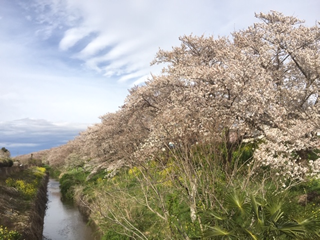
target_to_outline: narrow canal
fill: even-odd
[[[46,213],[44,223],[43,240],[94,240],[92,229],[88,226],[87,226],[83,218],[77,208],[72,205],[65,204],[61,200],[61,195],[59,187],[59,182],[53,179],[50,179],[48,185],[48,201]]]

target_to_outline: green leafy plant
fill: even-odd
[[[6,227],[0,225],[0,239],[3,240],[17,240],[21,239],[21,234],[16,231],[12,230],[10,230]]]
[[[74,187],[81,184],[84,184],[85,180],[88,175],[89,174],[80,169],[76,169],[66,173],[61,177],[59,181],[60,183],[60,188],[62,195],[63,200],[65,200],[72,201],[74,197]]]
[[[283,206],[283,202],[284,196],[280,194],[278,195],[268,195],[264,197],[260,197],[253,193],[247,194],[249,193],[238,191],[232,191],[226,196],[226,200],[222,205],[223,210],[209,211],[203,219],[206,223],[206,229],[204,232],[204,238],[207,239],[289,239],[318,239],[320,236],[320,219],[316,212],[311,213],[309,217],[305,218],[301,218],[298,213],[294,214],[296,218],[290,218],[292,212],[288,213]]]

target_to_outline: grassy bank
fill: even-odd
[[[61,173],[61,171],[60,170],[56,168],[52,168],[52,167],[48,165],[44,165],[44,167],[49,174],[50,177],[55,179],[59,179],[59,177]]]
[[[172,148],[169,152],[160,154],[157,159],[121,169],[115,173],[101,170],[88,178],[90,172],[80,168],[67,170],[60,179],[61,191],[65,199],[73,200],[85,206],[88,210],[90,220],[94,222],[102,235],[102,239],[269,239],[273,237],[277,239],[319,239],[320,213],[319,209],[320,197],[320,180],[309,176],[304,180],[288,179],[268,167],[262,167],[256,168],[252,156],[256,144],[250,143],[233,150],[231,162],[226,162],[227,155],[226,150],[223,146],[214,147],[210,146],[194,146],[187,152]]]
[[[39,203],[35,203],[38,199],[40,189],[44,183],[45,174],[45,168],[39,167],[31,167],[29,168],[6,177],[0,175],[0,239],[22,239],[35,233],[30,233],[34,221],[40,221],[34,218],[34,215],[39,213],[34,213]],[[46,202],[42,204],[44,209]],[[46,201],[46,199],[42,200]]]

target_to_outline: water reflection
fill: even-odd
[[[44,221],[44,225],[43,238],[45,240],[93,240],[93,234],[91,229],[87,226],[78,210],[74,206],[62,203],[60,199],[61,197],[59,186],[59,182],[50,178],[48,185],[48,207]]]

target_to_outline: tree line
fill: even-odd
[[[152,64],[165,64],[160,75],[151,77],[144,85],[133,87],[119,110],[101,117],[101,123],[94,125],[66,144],[46,152],[46,159],[52,165],[64,170],[63,185],[66,192],[72,188],[70,181],[79,187],[73,189],[78,201],[91,209],[91,218],[100,224],[106,235],[111,237],[110,228],[118,234],[136,239],[200,239],[204,238],[231,239],[269,239],[273,237],[278,239],[319,236],[319,218],[307,211],[299,208],[298,200],[293,201],[303,189],[314,189],[318,187],[320,167],[319,149],[320,113],[319,103],[320,69],[320,36],[319,25],[308,27],[299,19],[273,11],[256,15],[259,21],[246,29],[234,32],[228,37],[199,36],[189,35],[180,37],[181,44],[168,51],[160,50]],[[292,201],[292,205],[281,205],[281,199]],[[309,194],[304,199],[314,199]]]

